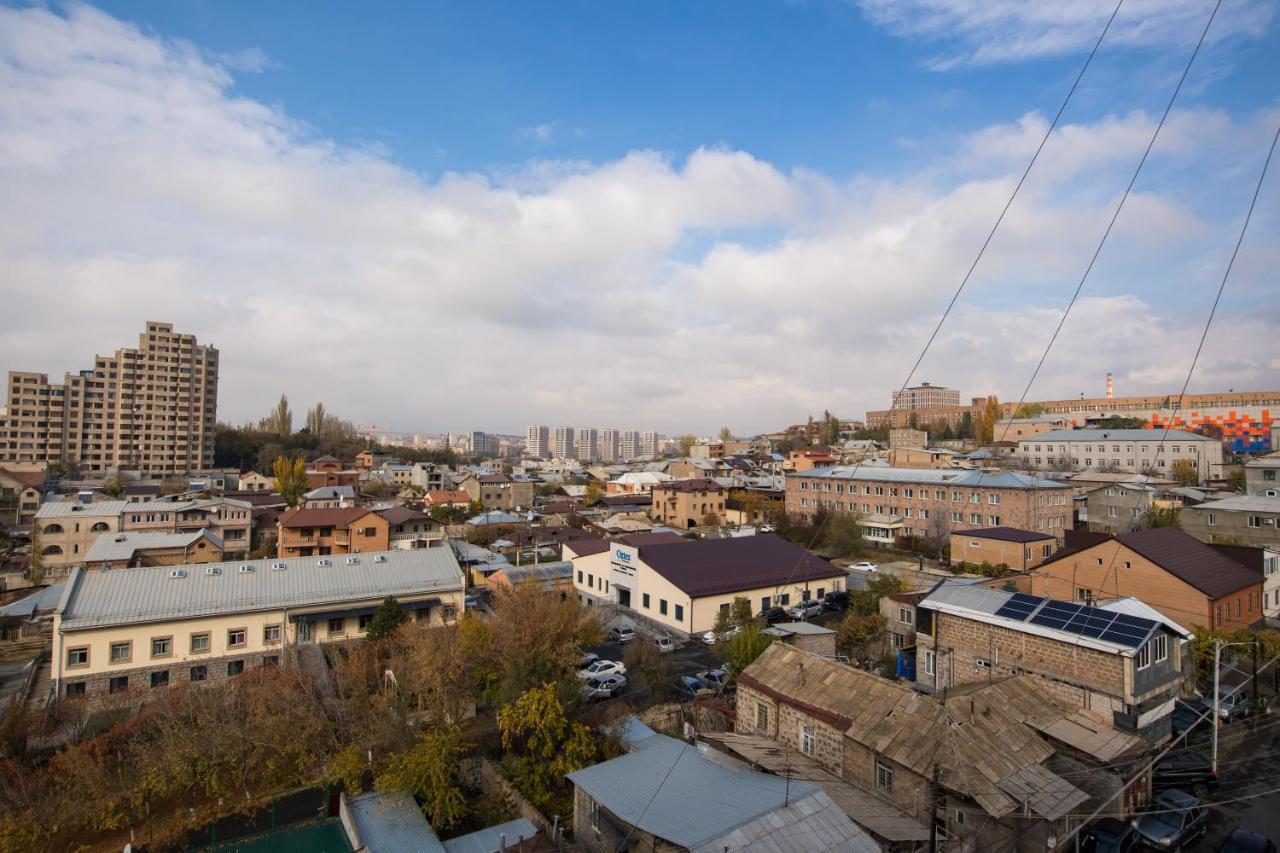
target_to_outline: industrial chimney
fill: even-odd
[[[1106,378],[1106,398],[1109,402],[1114,399],[1114,389],[1112,373],[1108,371]]]

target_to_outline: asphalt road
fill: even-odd
[[[1260,717],[1252,729],[1248,721],[1240,721],[1223,728],[1220,733],[1219,764],[1220,786],[1206,798],[1211,806],[1208,832],[1190,851],[1217,851],[1234,828],[1243,827],[1265,835],[1280,846],[1280,790],[1280,729],[1280,716]],[[1207,745],[1203,747],[1204,755],[1210,755]]]
[[[676,650],[668,655],[672,679],[682,675],[693,675],[700,671],[717,668],[721,665],[712,648],[698,641],[690,641],[678,646]],[[606,660],[625,661],[625,650],[623,645],[615,643],[606,643],[586,649]],[[635,687],[629,680],[620,697],[637,696]],[[650,638],[641,633],[635,643],[652,642]]]

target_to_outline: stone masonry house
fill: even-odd
[[[662,524],[681,530],[689,529],[706,524],[709,518],[715,518],[718,525],[725,522],[725,491],[714,479],[704,479],[678,480],[656,485],[652,489],[652,501],[649,514],[652,519]]]
[[[366,508],[302,509],[292,510],[281,515],[277,523],[277,555],[283,558],[292,557],[384,551],[390,548],[390,526],[386,518]]]

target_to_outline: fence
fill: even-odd
[[[505,799],[513,805],[519,817],[527,819],[550,837],[555,838],[553,824],[516,789],[504,778],[496,765],[489,758],[481,757],[473,759],[464,759],[461,763],[460,772],[466,781],[490,796]],[[562,823],[571,822],[571,816],[561,816]]]

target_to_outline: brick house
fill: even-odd
[[[659,523],[682,530],[702,526],[708,516],[714,516],[719,524],[725,523],[725,491],[716,481],[706,478],[673,481],[654,486],[652,490],[652,501],[649,512],[650,517]]]
[[[277,522],[277,554],[280,558],[381,551],[390,549],[390,526],[386,518],[365,508],[310,509],[302,508],[283,513]]]
[[[1100,765],[1140,751],[1141,740],[1112,730],[1082,713],[1062,707],[1023,676],[971,688],[947,703],[906,686],[780,643],[771,645],[739,675],[735,733],[722,739],[737,753],[760,763],[779,761],[780,744],[829,773],[828,791],[841,788],[850,818],[873,829],[890,804],[925,828],[933,819],[931,780],[936,776],[940,790],[937,822],[943,842],[954,841],[964,850],[1046,850],[1049,839],[1062,837],[1077,811],[1085,810],[1094,793],[1077,787],[1077,780],[1107,794],[1122,783],[1123,774]],[[1137,797],[1120,800],[1121,812]],[[1057,773],[1071,773],[1071,783]]]
[[[1167,738],[1175,698],[1193,670],[1186,643],[1194,635],[1136,599],[1122,599],[1094,608],[970,584],[943,583],[916,604],[916,687],[929,693],[1021,673],[1061,703],[1100,715],[1118,730],[1138,734],[1150,742]]]
[[[150,566],[169,566],[221,562],[224,554],[223,541],[216,535],[206,528],[187,533],[119,533],[97,537],[84,558],[85,569],[113,569]]]
[[[1080,602],[1135,596],[1182,626],[1230,631],[1262,621],[1263,577],[1211,546],[1176,528],[1152,528],[1116,535],[1076,532],[1067,537],[1066,547],[1031,572],[1031,593],[1051,598]]]
[[[955,532],[950,534],[950,560],[953,565],[966,563],[978,565],[985,563],[995,566],[1002,565],[1024,573],[1049,558],[1057,548],[1057,539],[1050,534],[1003,526]]]
[[[328,455],[319,457],[311,462],[305,473],[307,478],[309,490],[327,486],[350,486],[358,489],[360,480],[360,472],[355,469],[350,469],[340,460]]]

